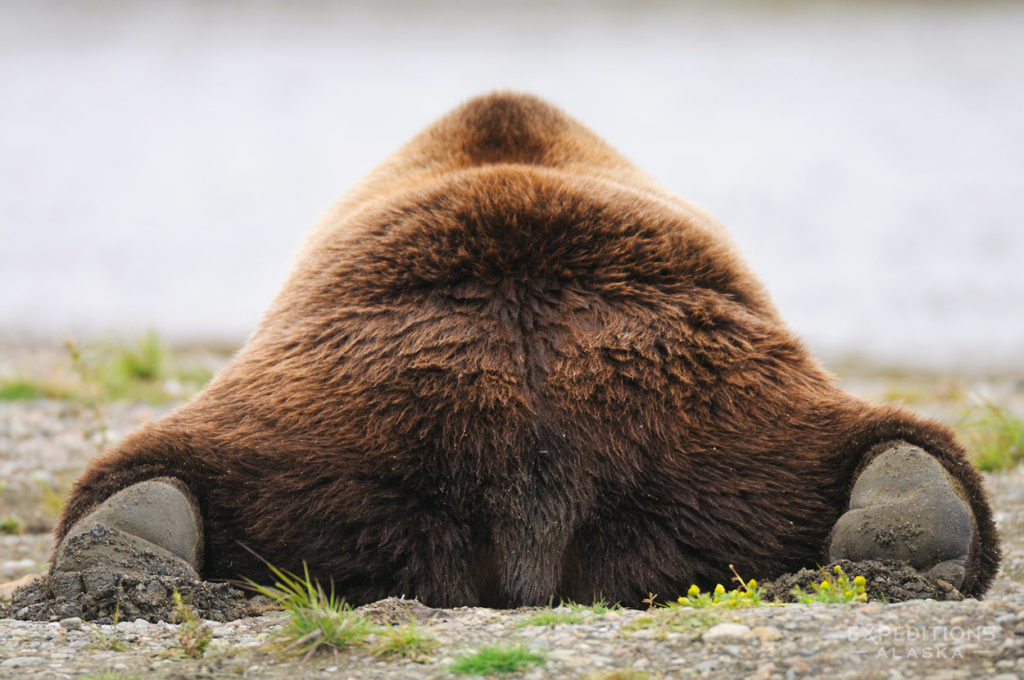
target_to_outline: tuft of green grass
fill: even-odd
[[[490,675],[514,673],[536,665],[543,665],[546,661],[546,656],[539,652],[530,651],[526,646],[521,644],[514,646],[487,646],[473,653],[462,655],[456,658],[454,663],[449,668],[450,672],[461,675]]]
[[[120,340],[80,347],[71,342],[65,343],[72,370],[78,376],[80,383],[79,396],[87,403],[93,403],[124,399],[157,403],[168,400],[161,383],[166,378],[165,369],[167,362],[168,351],[155,333],[151,332],[131,343]]]
[[[585,618],[584,614],[585,608],[577,608],[559,607],[554,609],[544,609],[525,616],[516,624],[520,627],[533,626],[545,626],[565,624],[574,624],[582,622]]]
[[[1024,420],[1013,415],[1004,408],[987,401],[968,411],[958,428],[966,441],[976,467],[983,471],[992,471],[1008,469],[1020,463],[1024,458]]]
[[[184,600],[176,588],[172,594],[174,605],[174,613],[176,621],[179,625],[179,629],[177,637],[177,646],[183,656],[196,659],[201,658],[204,654],[212,639],[212,633]]]
[[[357,612],[341,598],[336,597],[332,587],[329,593],[309,577],[308,566],[304,564],[304,578],[268,565],[277,580],[272,588],[248,581],[250,588],[274,601],[289,614],[288,622],[277,634],[276,649],[286,655],[303,655],[306,659],[322,648],[340,650],[364,644],[369,636],[376,632],[367,618]]]
[[[155,331],[150,331],[137,339],[133,345],[121,344],[113,358],[111,369],[114,374],[125,380],[154,381],[163,376],[169,352]]]
[[[19,535],[24,532],[25,525],[24,521],[16,515],[12,514],[4,514],[0,516],[0,535]]]
[[[210,371],[202,367],[190,365],[174,354],[155,332],[151,331],[131,341],[120,338],[81,346],[69,341],[64,344],[71,371],[76,378],[71,390],[67,390],[75,400],[93,406],[115,400],[127,400],[161,403],[184,398],[202,388],[212,377]]]
[[[400,627],[391,627],[380,633],[372,651],[373,655],[379,658],[394,660],[401,659],[408,662],[425,663],[429,661],[432,651],[440,644],[430,636],[423,633],[417,626],[415,621],[410,621],[407,625]]]
[[[604,598],[602,598],[589,605],[585,605],[574,602],[570,600],[564,601],[560,604],[560,607],[567,607],[575,611],[584,612],[588,611],[598,616],[614,611],[618,611],[622,609],[618,603],[613,603],[609,604]]]
[[[26,400],[32,400],[42,398],[44,393],[41,386],[29,380],[16,378],[0,382],[0,400],[7,401]]]
[[[71,396],[69,392],[61,386],[37,381],[27,378],[19,377],[0,381],[0,401],[29,401],[39,399],[65,399]]]
[[[812,592],[805,593],[798,587],[794,587],[792,593],[800,604],[817,603],[833,604],[838,603],[861,602],[868,601],[865,589],[866,582],[864,576],[857,576],[851,581],[842,569],[837,564],[833,569],[834,575],[829,574],[822,569],[823,579],[820,583],[812,584]]]

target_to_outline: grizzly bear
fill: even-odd
[[[650,179],[574,119],[532,96],[502,93],[473,99],[427,128],[336,203],[304,242],[285,285],[247,344],[194,400],[124,439],[90,465],[75,485],[58,525],[54,572],[110,562],[142,546],[165,558],[171,570],[211,578],[268,579],[267,564],[328,582],[353,605],[401,594],[434,606],[476,605],[507,607],[599,598],[637,606],[651,592],[668,596],[729,580],[731,563],[743,575],[766,578],[834,559],[900,558],[974,596],[986,591],[999,563],[998,539],[980,478],[947,428],[896,407],[871,405],[842,392],[785,324],[721,224]],[[98,535],[117,538],[93,550],[84,544]]]

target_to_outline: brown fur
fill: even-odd
[[[206,525],[204,577],[266,577],[266,569],[246,547],[280,568],[301,572],[303,562],[353,603],[404,594],[432,605],[535,605],[562,598],[638,603],[650,591],[667,595],[728,580],[730,562],[743,574],[764,578],[824,561],[828,533],[846,506],[854,470],[876,444],[900,438],[929,450],[965,487],[979,528],[963,591],[976,595],[987,589],[999,561],[998,541],[980,480],[947,428],[892,407],[871,406],[842,392],[789,331],[719,224],[655,184],[574,120],[533,97],[499,93],[470,101],[420,134],[337,204],[308,239],[287,283],[249,343],[196,400],[126,438],[83,473],[65,509],[57,537],[104,498],[135,481],[170,475],[183,479],[198,499]]]

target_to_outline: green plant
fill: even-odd
[[[15,378],[0,382],[0,401],[31,400],[42,398],[44,394],[42,387],[36,383],[27,379]]]
[[[96,637],[95,641],[87,645],[89,648],[108,651],[124,652],[129,650],[128,645],[113,635],[108,635],[96,629],[94,633]]]
[[[55,516],[59,514],[62,508],[70,488],[71,481],[68,475],[64,473],[60,478],[56,486],[44,481],[39,481],[40,493],[40,502],[45,513],[50,516]]]
[[[730,609],[758,607],[768,603],[763,602],[764,591],[754,579],[745,582],[731,563],[729,567],[734,575],[734,581],[739,583],[740,587],[727,591],[723,585],[717,584],[711,592],[703,593],[697,585],[691,585],[685,597],[679,597],[676,603],[671,603],[665,606],[680,606],[696,608],[707,608]]]
[[[544,626],[564,624],[575,624],[583,621],[585,608],[581,608],[577,609],[565,607],[561,607],[553,609],[544,609],[525,616],[516,624],[521,627],[530,626]]]
[[[431,637],[422,633],[414,621],[410,621],[407,625],[400,627],[391,627],[380,633],[372,651],[373,656],[388,659],[403,659],[407,661],[421,663],[428,661],[432,650],[440,644]]]
[[[882,400],[886,402],[901,402],[909,405],[921,403],[929,396],[929,392],[919,385],[891,385],[886,388],[882,395]]]
[[[815,603],[824,603],[829,604],[838,603],[863,602],[867,600],[865,588],[866,582],[864,576],[857,576],[851,580],[837,564],[833,569],[834,575],[830,574],[822,570],[823,580],[819,583],[812,583],[812,592],[806,593],[798,587],[794,587],[792,593],[798,602],[804,604]]]
[[[680,597],[675,604],[686,607],[731,609],[763,606],[763,590],[757,583],[753,579],[742,585],[742,589],[726,590],[720,583],[710,592],[703,592],[695,585],[691,585],[685,597]],[[673,606],[672,602],[667,606]]]
[[[530,650],[523,645],[514,646],[489,646],[472,653],[459,656],[449,668],[452,673],[463,675],[490,675],[517,672],[536,665],[543,665],[547,659],[544,654]]]
[[[174,611],[176,622],[180,625],[177,637],[177,646],[183,655],[190,658],[201,658],[204,654],[212,639],[212,633],[184,600],[176,588],[173,592]]]
[[[603,615],[610,612],[621,610],[621,606],[617,603],[609,604],[602,598],[589,605],[585,605],[574,602],[570,600],[564,601],[560,604],[560,607],[567,607],[575,611],[584,612],[589,611],[596,615]]]
[[[212,377],[212,371],[205,365],[211,353],[202,353],[197,356],[174,352],[162,341],[157,333],[151,331],[132,339],[116,337],[80,344],[70,340],[63,344],[67,364],[60,370],[51,371],[47,376],[29,375],[0,378],[0,401],[47,399],[61,399],[92,408],[113,400],[128,400],[161,403],[187,398],[203,387]]]
[[[113,623],[112,634],[108,635],[102,631],[99,627],[93,626],[92,631],[95,636],[95,641],[88,646],[94,649],[123,652],[129,650],[128,645],[116,637],[116,627],[119,621],[119,602],[115,604],[115,611],[113,617]]]
[[[210,371],[202,366],[190,365],[170,350],[155,332],[151,331],[132,341],[117,338],[104,342],[96,342],[81,346],[69,341],[64,344],[71,372],[76,378],[73,390],[64,390],[82,404],[93,407],[112,400],[129,400],[161,403],[186,397],[203,386],[211,377]]]
[[[343,599],[336,597],[332,587],[329,593],[324,591],[320,584],[310,579],[308,568],[304,563],[304,578],[268,565],[277,580],[272,588],[247,581],[251,588],[274,601],[290,615],[288,621],[278,633],[275,648],[287,655],[303,655],[307,658],[321,648],[340,650],[364,643],[369,635],[376,632],[366,618],[351,608]]]
[[[958,428],[968,444],[975,466],[984,471],[992,471],[1010,468],[1024,460],[1024,419],[1016,417],[1003,408],[986,401],[966,413]]]
[[[19,535],[24,531],[25,525],[24,521],[16,515],[11,514],[0,515],[0,535]]]
[[[168,351],[155,331],[150,331],[138,338],[134,345],[121,344],[114,356],[111,368],[115,374],[125,380],[155,381],[163,375],[163,371],[168,355]]]
[[[157,380],[163,377],[163,367],[166,362],[167,351],[160,342],[155,333],[150,332],[131,345],[122,340],[105,343],[96,343],[81,347],[70,341],[65,344],[73,372],[79,379],[79,397],[89,405],[120,399],[142,400],[152,402],[166,401],[166,397]]]

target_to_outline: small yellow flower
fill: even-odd
[[[694,598],[699,597],[700,593],[700,589],[695,585],[691,585],[687,592],[688,596]]]
[[[828,581],[823,581],[820,585],[820,589],[826,590],[831,588],[831,583]]]
[[[841,574],[843,573],[841,568],[839,565],[835,565],[834,568],[834,572],[837,574]]]
[[[689,606],[690,604],[690,600],[686,597],[679,597],[677,601],[681,605],[685,606]]]
[[[866,582],[865,578],[859,575],[854,578],[853,582],[855,586],[859,587],[863,587]]]
[[[721,584],[717,584],[714,590],[714,594],[717,595],[723,595],[725,592],[724,586]]]
[[[843,595],[846,597],[851,597],[853,596],[853,592],[847,589],[843,591]]]
[[[756,580],[752,579],[747,583],[747,588],[752,591],[756,589],[758,584],[757,584]]]

